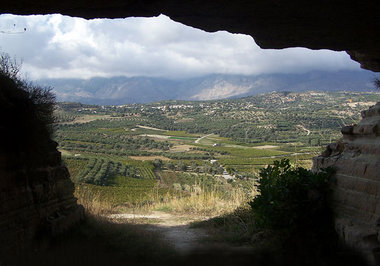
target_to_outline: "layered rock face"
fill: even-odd
[[[74,190],[74,186],[69,177],[69,173],[66,167],[62,164],[61,155],[55,147],[57,146],[52,141],[51,152],[46,154],[47,162],[44,166],[33,168],[18,163],[19,154],[0,153],[0,264],[2,263],[2,259],[17,255],[24,251],[30,251],[46,244],[45,241],[58,234],[64,231],[83,218],[83,207],[77,204],[73,194]]]
[[[330,144],[322,155],[314,158],[313,170],[317,171],[318,169],[332,167],[336,170],[336,182],[333,194],[333,207],[336,219],[335,220],[336,229],[338,233],[345,242],[351,246],[362,251],[372,265],[376,265],[380,264],[380,102],[362,113],[362,119],[359,124],[342,128],[343,140],[334,144]]]

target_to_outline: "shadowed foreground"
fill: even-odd
[[[133,221],[120,218],[111,220],[98,217],[89,217],[81,225],[49,242],[45,239],[40,239],[37,248],[45,251],[37,251],[26,253],[19,257],[7,258],[1,265],[110,265],[335,265],[365,265],[365,263],[348,250],[324,250],[317,246],[313,249],[304,239],[294,237],[294,243],[289,242],[287,246],[278,245],[274,237],[270,237],[255,245],[251,248],[243,247],[234,247],[227,243],[219,243],[203,241],[202,237],[206,236],[204,229],[189,227],[188,223],[184,222],[170,214],[168,221],[158,221],[148,224],[137,224],[127,223]],[[273,244],[268,244],[272,238]]]

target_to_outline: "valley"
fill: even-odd
[[[326,145],[341,138],[340,128],[344,125],[357,123],[360,111],[380,100],[380,93],[366,93],[344,92],[333,93],[311,92],[299,93],[281,92],[228,100],[200,101],[165,101],[146,104],[136,104],[109,106],[88,105],[77,103],[59,103],[55,113],[57,121],[55,137],[66,164],[77,187],[77,192],[90,191],[92,196],[112,210],[149,209],[163,209],[179,212],[201,212],[206,215],[215,215],[235,208],[252,197],[255,193],[254,184],[260,169],[286,157],[293,165],[308,168],[312,166],[312,157],[321,153]],[[184,201],[207,194],[215,204],[208,203],[209,209],[198,206],[176,207],[171,203],[179,199]],[[218,200],[236,203],[230,208],[216,205]]]

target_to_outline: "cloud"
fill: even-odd
[[[151,18],[101,19],[87,20],[59,15],[37,16],[15,16],[6,14],[0,16],[0,32],[0,46],[1,50],[23,60],[23,70],[31,79],[68,77],[73,78],[88,78],[96,76],[108,77],[113,76],[145,76],[175,78],[193,77],[215,73],[233,74],[298,73],[316,70],[336,71],[346,69],[352,70],[359,69],[359,64],[352,61],[346,53],[323,50],[315,51],[302,48],[292,48],[280,50],[264,50],[259,48],[250,36],[239,34],[232,34],[224,31],[209,33],[174,22],[164,15]]]

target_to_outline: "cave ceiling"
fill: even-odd
[[[8,13],[21,15],[58,13],[75,17],[80,17],[88,19],[101,18],[150,17],[165,14],[175,21],[210,32],[224,30],[234,33],[241,33],[251,35],[260,47],[278,49],[292,47],[304,47],[312,49],[328,49],[338,51],[346,51],[352,59],[359,62],[362,67],[380,73],[380,3],[376,0],[351,1],[331,0],[314,0],[310,1],[300,0],[216,0],[212,1],[188,0],[165,0],[161,1],[143,0],[34,0],[16,0],[2,3],[0,13]]]

